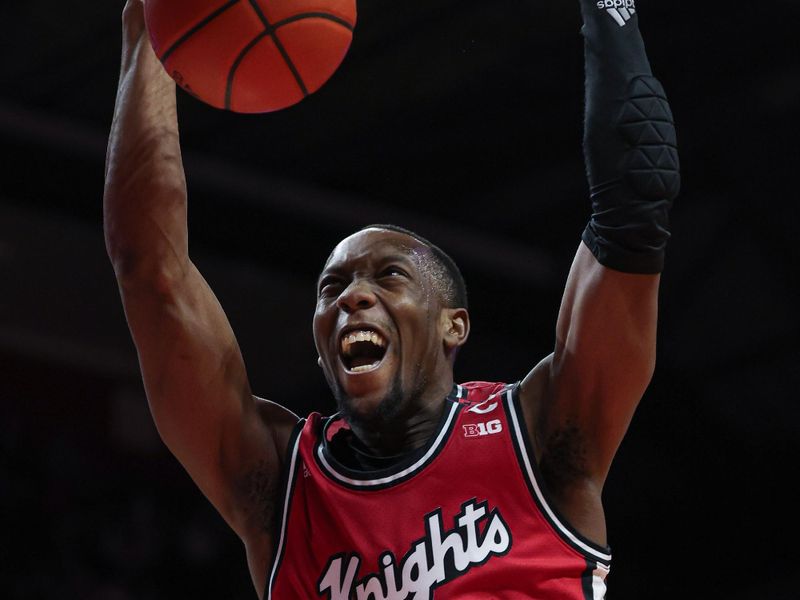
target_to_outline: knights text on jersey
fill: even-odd
[[[568,526],[547,502],[530,449],[514,384],[475,382],[455,386],[447,401],[439,428],[427,445],[408,460],[381,471],[364,472],[348,469],[332,456],[325,442],[343,422],[335,417],[326,420],[314,412],[293,436],[281,526],[273,567],[268,576],[265,600],[450,600],[602,600],[611,557],[608,548],[591,543]]]

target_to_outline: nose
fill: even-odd
[[[368,283],[362,280],[354,280],[340,295],[337,300],[337,304],[340,309],[349,314],[361,310],[367,309],[374,305],[376,301],[376,297]]]

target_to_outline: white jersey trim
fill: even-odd
[[[451,424],[460,406],[457,402],[453,402],[450,407],[449,413],[434,442],[418,460],[408,467],[392,475],[376,479],[354,479],[341,474],[328,462],[323,451],[323,444],[319,444],[317,448],[317,456],[321,464],[330,476],[346,484],[357,487],[369,487],[388,484],[403,478],[424,466],[437,451],[450,430]],[[460,395],[462,386],[458,386]]]
[[[302,435],[302,429],[300,429],[296,438],[292,452],[288,473],[287,482],[285,493],[281,526],[279,541],[273,560],[273,564],[269,580],[267,595],[267,600],[272,600],[272,590],[279,565],[281,561],[285,539],[289,510],[296,470],[297,458],[299,451],[299,447]],[[305,423],[305,418],[300,422]]]
[[[512,386],[506,393],[512,425],[522,459],[525,473],[536,495],[537,500],[549,519],[556,527],[561,535],[567,539],[575,546],[579,548],[589,555],[608,564],[611,560],[611,555],[600,551],[587,544],[576,535],[571,528],[564,524],[550,506],[543,492],[535,475],[526,447],[525,440],[518,417],[517,407],[515,406]]]
[[[598,564],[594,570],[592,576],[592,600],[604,600],[607,589],[606,582],[605,584],[606,578],[609,573],[609,569],[606,565]]]

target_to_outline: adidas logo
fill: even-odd
[[[635,0],[601,0],[596,3],[599,10],[605,9],[608,14],[618,23],[620,27],[625,26],[627,22],[636,11],[635,8]]]

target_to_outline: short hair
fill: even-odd
[[[439,247],[415,232],[394,224],[372,224],[361,228],[359,232],[369,229],[380,229],[405,234],[421,243],[431,251],[433,259],[434,281],[444,305],[448,308],[461,308],[468,309],[468,301],[466,283],[460,270],[453,259]]]

